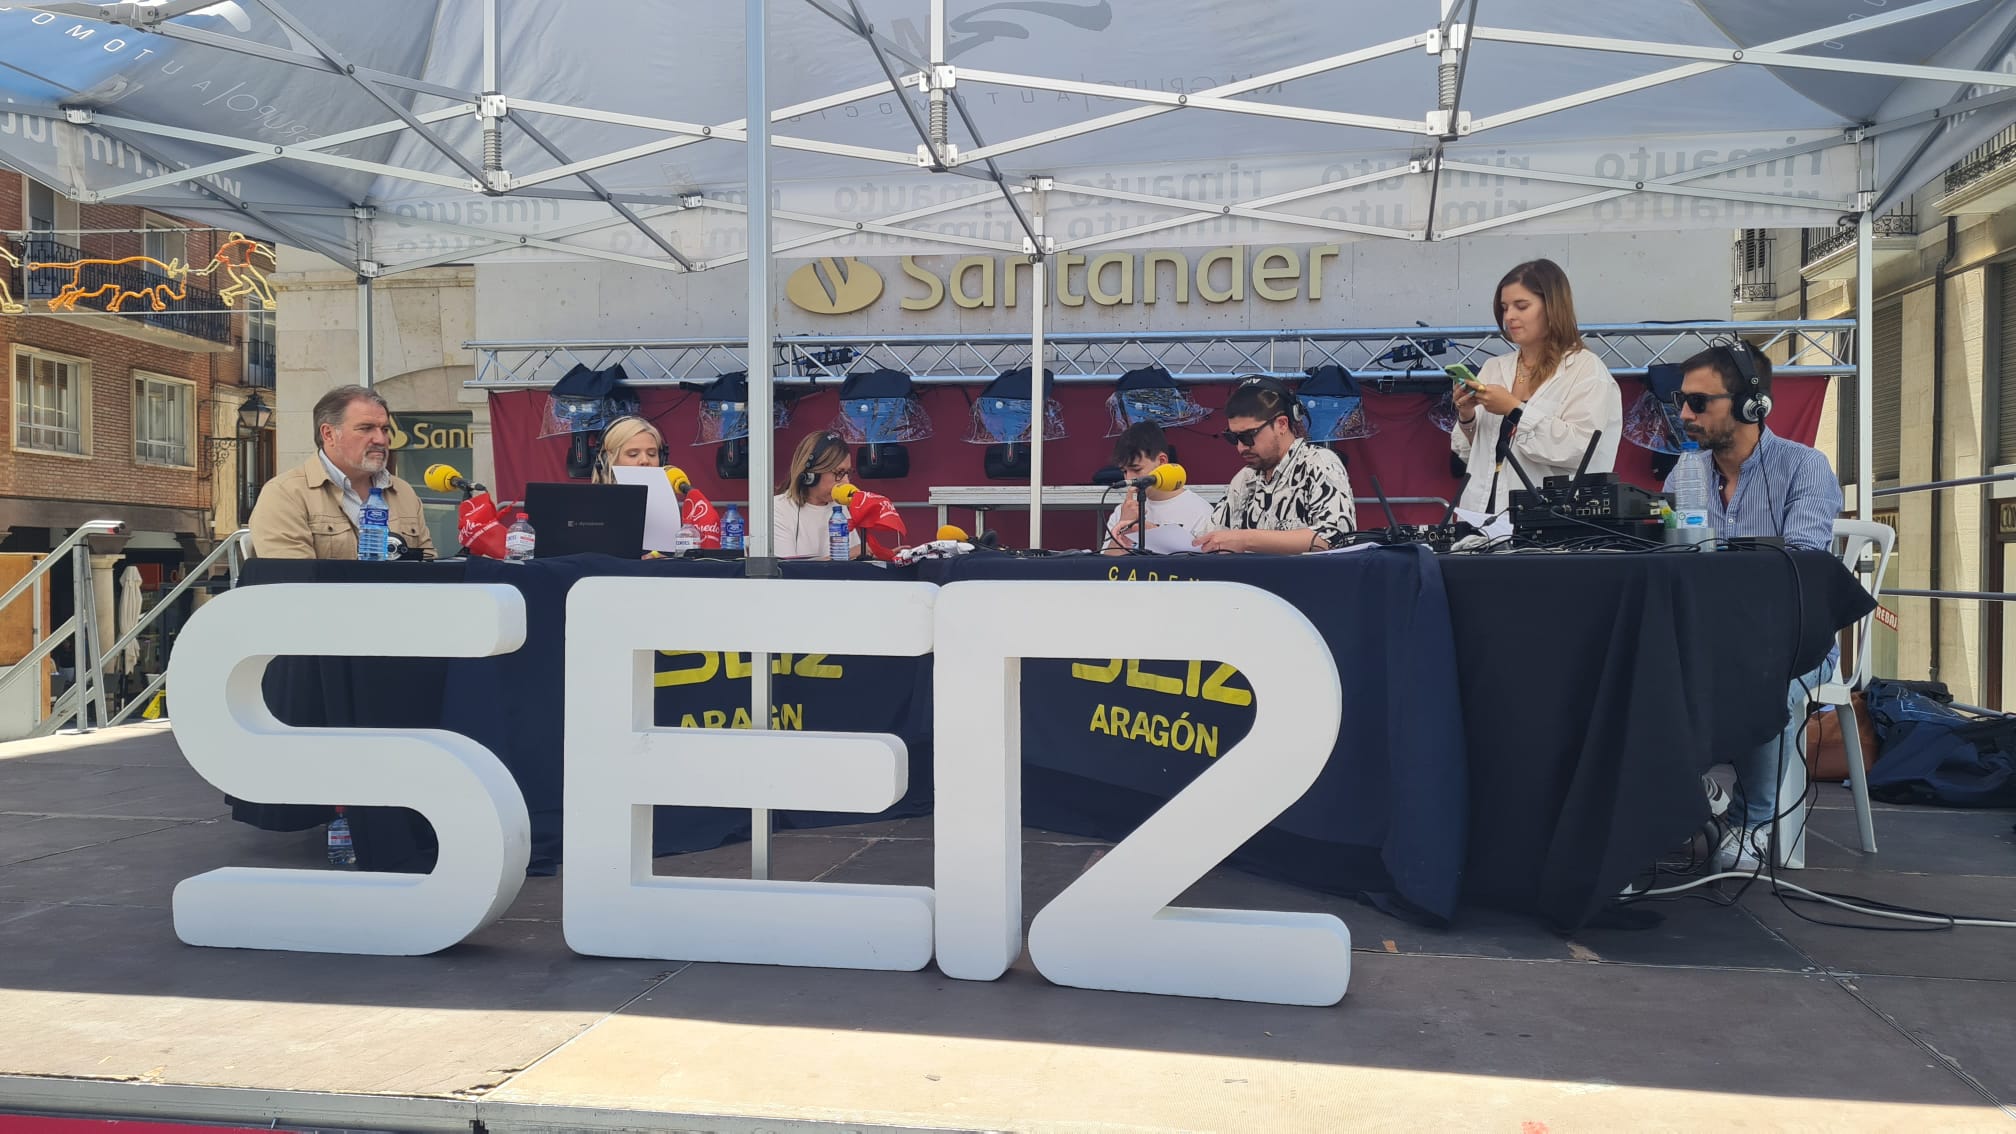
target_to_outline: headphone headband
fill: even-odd
[[[618,426],[633,420],[660,437],[660,460],[666,459],[662,444],[662,434],[654,424],[640,414],[624,414],[609,422],[595,442],[596,454],[594,458],[595,469],[603,473],[609,473],[613,466],[613,456],[606,442],[607,438]]]
[[[1279,411],[1288,417],[1292,426],[1299,430],[1305,425],[1306,411],[1295,392],[1283,381],[1270,375],[1255,374],[1242,379],[1234,392],[1250,388],[1267,390],[1276,394],[1280,401]]]
[[[826,431],[821,433],[811,452],[807,456],[805,467],[798,476],[798,483],[801,488],[810,490],[817,483],[820,475],[815,470],[828,450],[836,446],[845,448],[845,440],[836,432]]]
[[[1715,342],[1714,348],[1722,353],[1739,376],[1746,390],[1735,397],[1733,404],[1735,418],[1745,424],[1761,424],[1773,409],[1772,399],[1765,387],[1757,368],[1754,348],[1739,339],[1731,338]]]

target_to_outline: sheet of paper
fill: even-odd
[[[1508,511],[1493,516],[1466,509],[1459,508],[1454,511],[1455,518],[1469,523],[1480,530],[1488,538],[1496,538],[1510,536],[1515,532]]]
[[[646,510],[643,543],[640,552],[655,550],[670,551],[676,546],[676,539],[682,520],[679,500],[661,468],[649,467],[617,466],[613,470],[618,484],[641,484],[647,488]]]

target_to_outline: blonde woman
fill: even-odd
[[[613,485],[615,478],[612,469],[619,466],[658,467],[666,463],[665,445],[661,432],[647,420],[638,416],[630,415],[619,418],[608,426],[603,435],[601,448],[593,469],[592,483]]]
[[[1509,452],[1536,485],[1548,476],[1573,474],[1596,431],[1602,434],[1587,468],[1590,473],[1614,472],[1622,425],[1621,397],[1610,371],[1581,341],[1568,278],[1556,263],[1542,259],[1519,264],[1503,277],[1493,298],[1496,323],[1517,351],[1488,360],[1474,382],[1463,385],[1454,396],[1460,425],[1450,433],[1453,452],[1465,459],[1470,473],[1458,506],[1491,515],[1504,509],[1511,490],[1521,486],[1515,472],[1497,469],[1499,438],[1510,428]]]
[[[796,448],[787,469],[787,477],[774,500],[773,538],[775,555],[781,558],[825,560],[831,559],[828,528],[833,502],[833,490],[838,484],[851,482],[854,460],[847,442],[837,433],[821,431],[804,437]],[[860,551],[860,533],[850,532],[850,559]]]

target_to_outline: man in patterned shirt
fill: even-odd
[[[1221,435],[1235,446],[1246,466],[1232,480],[1226,494],[1203,525],[1196,544],[1201,550],[1296,554],[1340,546],[1355,527],[1355,505],[1347,473],[1336,453],[1303,440],[1307,428],[1303,407],[1283,382],[1256,374],[1243,379],[1226,403],[1227,430]]]

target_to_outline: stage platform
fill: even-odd
[[[1656,928],[1591,930],[1565,941],[1525,918],[1471,911],[1450,931],[1425,930],[1347,902],[1221,868],[1198,885],[1184,904],[1331,911],[1349,924],[1356,949],[1351,991],[1339,1007],[1316,1009],[1090,992],[1050,986],[1023,961],[1002,981],[979,985],[925,972],[873,973],[599,959],[571,954],[561,941],[559,878],[532,878],[504,921],[435,957],[392,959],[200,949],[175,940],[168,905],[177,880],[222,865],[315,865],[323,856],[320,831],[277,835],[230,822],[221,796],[186,767],[165,725],[143,726],[0,746],[0,1114],[36,1111],[356,1130],[1142,1130],[1480,1129],[1524,1132],[1702,1127],[2016,1130],[2016,931],[1868,932],[1805,923],[1758,886],[1734,909],[1693,900],[1661,904]],[[1824,788],[1802,884],[1978,916],[2016,916],[2016,814],[1881,807],[1878,856],[1859,853],[1846,791]],[[778,836],[774,860],[780,878],[929,884],[931,823],[914,820]],[[1027,911],[1033,912],[1104,852],[1096,841],[1026,833]],[[661,873],[744,874],[746,846],[658,861]]]

